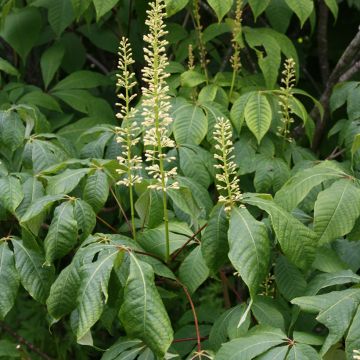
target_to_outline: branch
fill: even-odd
[[[11,328],[6,324],[2,322],[0,322],[0,327],[6,332],[14,338],[21,344],[26,346],[29,350],[35,353],[45,360],[53,360],[53,359],[43,352],[33,344],[28,341],[21,336],[19,335]]]
[[[339,79],[339,82],[343,82],[347,81],[353,77],[356,73],[360,71],[360,60],[359,60],[353,64]]]
[[[347,69],[353,61],[356,55],[360,48],[360,26],[357,33],[344,52],[340,58],[334,69],[331,73],[328,80],[324,91],[320,99],[320,102],[324,108],[324,116],[321,120],[317,107],[314,107],[310,114],[312,118],[316,119],[316,127],[313,140],[312,147],[313,150],[317,150],[320,144],[326,124],[326,120],[327,120],[330,114],[329,107],[329,102],[333,87],[337,84],[343,74],[347,72]]]
[[[86,54],[86,58],[90,61],[91,61],[93,65],[97,66],[105,75],[107,75],[109,74],[109,70],[99,61],[93,56],[90,54]]]
[[[329,77],[330,72],[329,68],[328,53],[328,43],[327,39],[328,19],[329,10],[324,1],[325,0],[319,0],[319,9],[317,37],[318,49],[318,56],[319,64],[323,85],[325,85]]]
[[[179,249],[172,255],[171,260],[172,261],[176,260],[175,259],[189,243],[196,238],[196,236],[208,225],[207,223],[204,225],[195,232],[181,247],[180,249]]]

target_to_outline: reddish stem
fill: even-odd
[[[207,227],[208,224],[207,223],[200,228],[184,243],[171,257],[171,261],[174,261],[175,259],[183,250],[191,241],[195,239],[198,234],[201,233],[202,230]]]
[[[187,288],[178,280],[177,281],[182,287],[186,295],[191,307],[194,319],[196,334],[197,345],[197,349],[198,353],[201,353],[201,341],[202,339],[200,333],[198,322],[198,320],[194,304],[191,297],[190,293],[189,293]]]

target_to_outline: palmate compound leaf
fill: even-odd
[[[13,307],[20,283],[18,274],[15,267],[14,254],[9,248],[7,241],[0,241],[0,302],[0,320],[4,319],[6,315],[11,309]]]
[[[349,326],[360,303],[360,288],[354,288],[341,291],[336,291],[321,295],[300,297],[296,298],[291,301],[293,304],[297,305],[304,311],[312,313],[318,313],[316,319],[329,329],[329,333],[321,349],[321,355],[323,355],[329,350],[331,346],[339,341],[344,335]]]
[[[250,360],[272,348],[286,342],[287,336],[279,329],[260,325],[252,329],[246,336],[235,339],[223,344],[216,355],[215,360]]]
[[[311,168],[300,171],[288,180],[280,190],[275,194],[275,202],[277,203],[285,209],[289,211],[294,209],[308,194],[314,187],[324,182],[324,181],[333,179],[335,180],[347,176],[344,172],[330,161],[325,161]]]
[[[51,266],[44,266],[45,258],[41,251],[30,248],[21,240],[17,238],[12,238],[12,242],[14,249],[16,268],[19,274],[21,283],[27,292],[36,300],[41,303],[45,303],[47,297],[53,280],[54,272],[54,268]]]
[[[319,193],[318,197],[315,203],[314,210],[314,230],[319,239],[319,245],[321,245],[332,241],[350,232],[360,214],[360,189],[355,186],[352,180],[346,179],[342,179],[332,184],[330,187]]]
[[[67,201],[56,207],[47,235],[44,241],[45,254],[46,262],[51,265],[55,260],[60,258],[67,254],[75,245],[77,241],[77,237],[78,227],[74,212],[74,207],[73,202]]]
[[[315,251],[317,244],[315,232],[305,226],[298,220],[278,205],[272,200],[251,194],[246,194],[244,197],[244,202],[257,207],[267,212],[269,215],[271,223],[282,250],[287,257],[293,264],[302,269],[307,269],[309,265],[313,262],[315,255]]]
[[[265,224],[258,221],[249,213],[247,209],[241,207],[232,209],[231,217],[229,223],[228,237],[229,245],[229,259],[248,287],[252,298],[256,295],[259,287],[268,272],[270,252],[270,245]]]
[[[154,273],[152,267],[146,263],[137,259],[131,252],[130,254],[130,267],[129,274],[124,291],[124,301],[120,310],[120,318],[128,335],[143,340],[145,344],[149,346],[152,351],[160,357],[163,357],[173,341],[173,332],[170,321],[164,306],[154,283]]]

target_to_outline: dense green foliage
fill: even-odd
[[[144,0],[0,0],[0,359],[157,359],[274,360],[355,359],[360,346],[360,153],[360,59],[360,0],[164,0],[155,0],[153,5]],[[165,6],[167,15],[162,29]],[[120,61],[117,67],[120,38]]]

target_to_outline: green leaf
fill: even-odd
[[[49,314],[56,320],[71,312],[76,307],[76,303],[74,300],[74,294],[76,294],[80,283],[80,275],[77,268],[72,263],[63,269],[51,287],[49,296],[46,303]]]
[[[161,225],[155,228],[147,230],[139,234],[137,239],[139,243],[144,249],[153,254],[165,259],[166,254],[166,250],[165,231],[164,222]],[[184,245],[188,238],[192,236],[193,234],[186,224],[174,222],[169,222],[170,238],[170,253],[172,253]]]
[[[332,13],[335,19],[336,20],[338,16],[338,9],[339,11],[338,5],[336,0],[324,0],[325,3]]]
[[[212,349],[217,351],[221,346],[224,343],[230,338],[231,329],[236,327],[236,337],[246,334],[248,330],[250,323],[250,316],[247,316],[246,320],[245,320],[238,329],[237,327],[239,320],[243,315],[246,309],[245,305],[243,304],[227,310],[221,316],[217,318],[212,327],[210,332],[209,339],[210,344]]]
[[[109,11],[117,4],[119,0],[93,0],[93,3],[95,7],[97,19],[98,22],[100,18]]]
[[[289,301],[296,297],[300,296],[304,294],[307,287],[307,283],[305,278],[302,272],[296,267],[292,264],[283,256],[279,256],[276,262],[275,271],[275,278],[278,289],[285,299]]]
[[[209,274],[209,270],[203,258],[201,250],[201,245],[194,248],[181,264],[179,270],[179,278],[182,283],[187,287],[190,293],[194,293],[201,284],[208,278]]]
[[[256,319],[259,324],[271,326],[275,328],[278,328],[284,331],[286,326],[285,320],[283,312],[283,308],[276,302],[276,300],[266,296],[259,295],[254,298],[253,303],[251,307],[252,314]]]
[[[164,356],[171,344],[173,339],[173,332],[169,318],[154,283],[154,274],[151,266],[139,260],[130,252],[130,269],[124,292],[124,301],[120,310],[120,318],[128,335],[143,340],[145,344],[149,346],[154,353],[160,357]]]
[[[249,0],[249,4],[251,8],[254,15],[255,20],[261,13],[265,11],[265,10],[268,6],[271,0]]]
[[[60,194],[58,195],[49,195],[42,197],[38,199],[33,203],[31,204],[21,219],[21,224],[25,224],[30,221],[37,216],[41,214],[46,212],[56,201],[59,201],[64,199],[64,195]]]
[[[66,28],[71,24],[74,19],[75,15],[74,14],[71,0],[67,0],[59,1],[55,0],[51,0],[46,3],[46,7],[48,8],[48,19],[51,27],[55,33],[58,38]]]
[[[4,178],[0,178],[0,202],[3,207],[11,213],[15,215],[15,210],[17,209],[24,197],[23,189],[20,183],[19,179],[12,176],[8,176]]]
[[[257,139],[259,144],[261,140],[270,128],[272,117],[272,113],[270,105],[265,95],[263,95],[259,92],[255,92],[251,94],[245,107],[244,114],[246,123],[251,132],[254,134]]]
[[[337,291],[321,295],[300,297],[294,299],[290,302],[299,306],[303,311],[320,314],[315,318],[329,329],[329,333],[321,349],[321,354],[324,355],[329,350],[331,346],[339,341],[343,336],[348,328],[360,302],[360,289],[347,289],[349,290]]]
[[[111,85],[111,81],[106,76],[96,72],[86,70],[77,71],[72,73],[62,80],[56,84],[52,91],[56,91],[74,89],[89,89],[101,86]]]
[[[271,200],[263,199],[259,197],[248,195],[250,196],[244,198],[244,202],[256,206],[265,211],[269,214],[273,228],[282,250],[284,253],[293,264],[302,269],[307,269],[313,261],[315,256],[315,249],[317,245],[316,235],[312,230],[308,228],[286,211]]]
[[[0,111],[0,145],[4,146],[11,151],[15,150],[22,145],[24,140],[25,134],[25,128],[20,118],[16,112],[12,111]]]
[[[228,219],[224,210],[224,206],[218,203],[213,209],[210,215],[207,226],[202,237],[201,246],[202,254],[206,264],[212,273],[217,273],[221,266],[223,266],[228,260],[227,254],[229,250],[227,234],[228,230]]]
[[[351,154],[352,158],[353,158],[355,154],[360,147],[360,134],[356,134],[353,141],[351,149]]]
[[[36,43],[40,34],[42,24],[41,15],[38,9],[29,6],[21,9],[17,9],[17,11],[13,11],[5,17],[3,26],[0,32],[0,36],[18,53],[25,63],[27,56]]]
[[[189,0],[165,0],[166,8],[166,12],[168,17],[169,17],[175,14],[180,11],[188,4]]]
[[[353,181],[346,179],[337,181],[324,191],[320,192],[314,206],[314,230],[318,237],[320,245],[330,242],[350,232],[360,214],[360,189],[354,186]]]
[[[135,208],[141,220],[141,223],[145,225],[150,229],[156,227],[162,223],[164,209],[163,208],[163,200],[161,195],[158,190],[151,189],[147,189],[138,199],[135,204]]]
[[[218,18],[219,22],[221,22],[221,21],[225,15],[229,12],[233,4],[233,0],[208,0],[208,2],[209,4],[216,14]]]
[[[296,343],[294,347],[293,345],[290,350],[286,359],[289,360],[321,360],[320,356],[315,349],[308,345],[304,344],[300,344]]]
[[[137,339],[120,338],[117,342],[108,349],[101,358],[101,360],[113,360],[117,359],[119,360],[123,359],[124,360],[132,360],[136,358],[136,357],[144,348],[142,341]],[[150,358],[139,356],[138,359],[141,360],[150,360],[154,359],[152,353]]]
[[[107,176],[103,171],[97,170],[91,175],[87,178],[83,193],[83,200],[90,204],[95,212],[96,213],[100,211],[104,206],[108,198],[109,194],[109,184]]]
[[[198,72],[194,70],[189,70],[184,72],[183,72],[180,77],[181,81],[181,85],[185,87],[191,87],[189,88],[195,87],[207,81],[205,75]]]
[[[6,241],[0,241],[0,286],[1,290],[0,295],[0,320],[3,320],[14,304],[18,290],[19,286],[19,276],[16,270],[15,266],[14,255],[12,251],[10,250]]]
[[[79,317],[76,332],[77,340],[81,340],[86,335],[90,329],[99,319],[102,313],[108,298],[108,284],[115,259],[118,253],[117,247],[113,248],[102,252],[95,262],[84,264],[80,271],[81,283],[77,299],[77,306],[76,311]]]
[[[238,134],[240,134],[243,123],[245,119],[245,114],[244,116],[245,108],[249,98],[252,94],[253,93],[249,92],[244,94],[243,94],[235,100],[231,109],[230,113],[231,121],[236,130],[237,130]]]
[[[45,141],[37,139],[31,142],[32,154],[31,152],[33,167],[36,174],[43,170],[53,165],[60,163],[68,158],[67,154],[58,146],[54,144],[49,141]]]
[[[360,330],[360,307],[358,307],[357,311],[353,319],[350,327],[347,334],[345,343],[345,347],[348,358],[351,359],[353,355],[353,350],[359,350],[360,348],[360,336],[359,338]]]
[[[27,247],[22,240],[13,238],[12,242],[14,249],[16,268],[19,274],[21,283],[22,285],[35,300],[44,304],[48,296],[51,284],[52,284],[54,273],[54,268],[49,266],[44,266],[45,258],[43,254],[36,250]]]
[[[235,339],[227,343],[223,344],[219,351],[216,355],[215,360],[226,360],[233,359],[250,360],[271,348],[286,342],[286,335],[280,330],[265,326],[257,326],[247,335],[238,339]]]
[[[208,127],[207,119],[203,111],[200,107],[184,101],[182,105],[178,106],[173,112],[172,115],[174,118],[174,122],[173,129],[176,142],[180,145],[183,144],[190,144],[197,145],[201,143],[207,133]]]
[[[9,75],[17,76],[17,78],[20,74],[18,70],[10,63],[6,60],[0,57],[0,70]]]
[[[54,214],[46,237],[44,241],[45,254],[46,262],[51,265],[55,260],[63,257],[74,247],[77,242],[77,223],[74,216],[74,205],[69,201],[67,201],[55,208]]]
[[[67,194],[73,190],[79,183],[85,175],[89,173],[92,170],[88,168],[82,168],[78,169],[67,169],[63,172],[57,175],[48,178],[48,184],[46,190],[49,195],[63,194]]]
[[[179,189],[169,189],[167,192],[175,207],[176,207],[184,213],[190,216],[193,220],[198,218],[200,214],[200,210],[197,204],[194,199],[192,192],[187,188],[182,187]]]
[[[346,174],[338,168],[332,166],[331,162],[326,161],[311,168],[300,171],[294,176],[290,178],[280,190],[275,194],[275,201],[285,209],[290,211],[294,209],[308,194],[313,188],[327,180],[338,179],[345,176]]]
[[[284,0],[272,0],[266,10],[266,15],[271,25],[275,30],[285,33],[289,26],[293,12],[291,10],[287,5]]]
[[[229,259],[248,287],[252,298],[256,295],[260,286],[268,272],[270,253],[270,245],[265,224],[255,220],[251,214],[244,208],[233,208],[229,224],[228,238],[229,244]]]
[[[20,99],[19,98],[19,102],[27,104],[34,105],[45,108],[46,109],[61,112],[61,108],[60,108],[59,104],[55,98],[50,95],[39,90],[36,90],[26,94]]]
[[[79,233],[80,237],[80,241],[86,239],[92,232],[96,225],[96,215],[93,210],[91,206],[86,202],[80,199],[76,199],[74,203],[74,212],[75,218],[77,222],[77,226]]]
[[[41,68],[42,76],[44,82],[45,88],[47,88],[60,66],[64,55],[65,54],[65,50],[64,46],[60,43],[56,43],[50,47],[45,51],[43,53],[40,60],[40,64]]]
[[[302,1],[294,0],[285,0],[285,1],[290,8],[292,10],[293,10],[299,19],[302,27],[307,19],[309,18],[314,9],[314,4],[312,0],[300,0]]]
[[[288,346],[280,346],[269,350],[258,357],[257,356],[256,360],[285,360],[286,356],[288,352],[289,348]]]
[[[315,295],[321,290],[329,286],[342,285],[350,283],[356,283],[356,284],[360,283],[360,276],[355,274],[350,270],[344,270],[340,271],[331,273],[323,273],[316,276],[310,281],[307,287],[306,291],[306,295]]]

